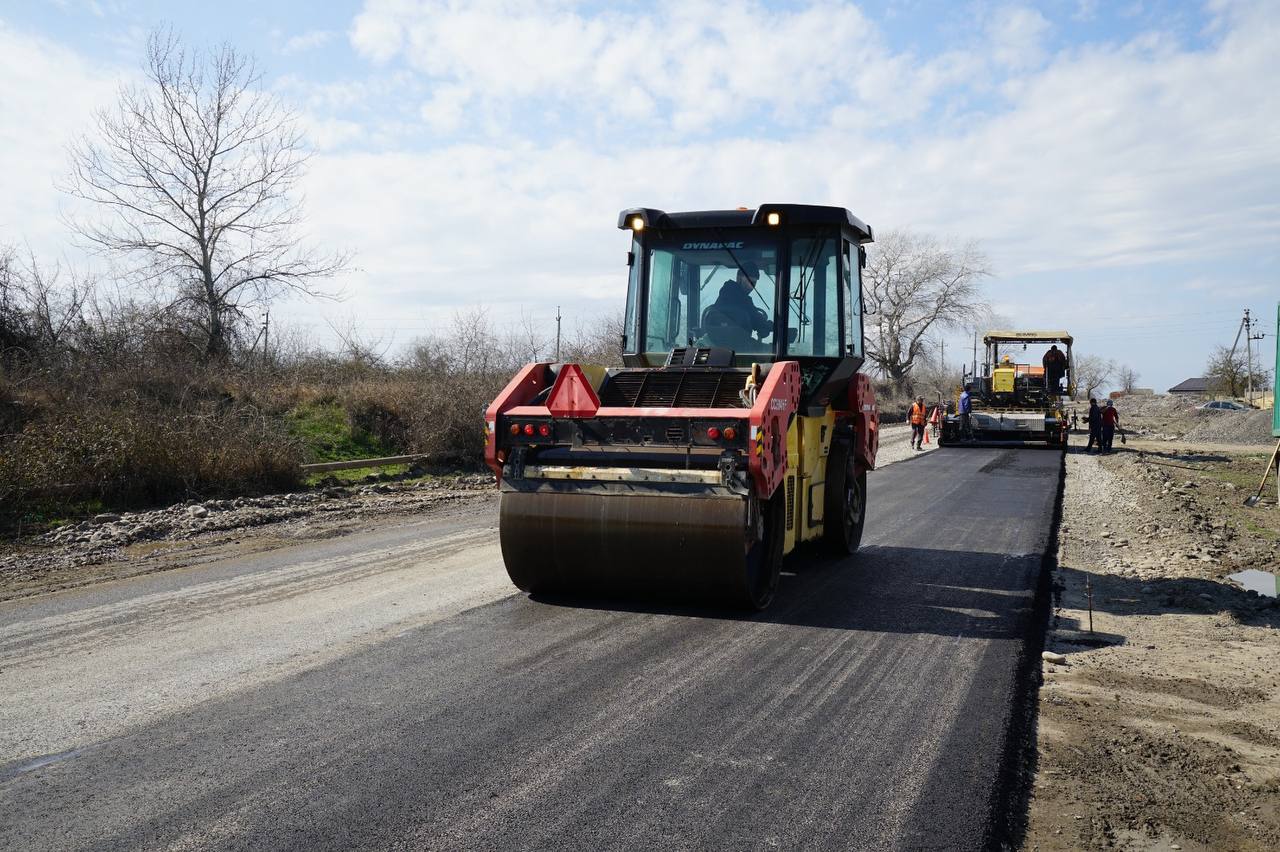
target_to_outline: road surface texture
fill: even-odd
[[[755,618],[677,607],[530,599],[508,586],[495,542],[496,500],[476,502],[469,511],[231,561],[0,605],[0,849],[947,849],[989,849],[1007,835],[1007,790],[1029,683],[1026,657],[1037,652],[1035,598],[1059,485],[1061,454],[1034,450],[958,449],[929,454],[872,474],[867,532],[859,555],[839,564],[807,555],[791,559],[774,607]]]

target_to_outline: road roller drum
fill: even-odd
[[[647,494],[561,491],[528,492],[504,491],[500,499],[500,540],[504,561],[513,583],[525,592],[637,597],[670,596],[712,603],[727,603],[754,608],[766,607],[777,585],[782,553],[777,513],[750,498],[733,495]]]

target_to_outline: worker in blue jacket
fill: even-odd
[[[960,421],[961,434],[968,438],[972,439],[971,417],[972,407],[970,391],[972,386],[966,384],[959,398],[958,407],[958,413]]]

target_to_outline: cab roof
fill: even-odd
[[[1039,343],[1054,343],[1061,342],[1070,345],[1074,342],[1072,337],[1067,331],[1021,331],[993,330],[985,333],[983,339],[985,344],[1008,342]]]
[[[618,218],[618,229],[629,230],[635,217],[640,217],[645,227],[665,230],[680,229],[746,227],[768,227],[767,218],[769,213],[778,213],[781,225],[831,224],[852,230],[859,244],[873,242],[873,230],[844,207],[771,203],[752,209],[718,210],[669,213],[658,209],[638,207],[621,211]]]

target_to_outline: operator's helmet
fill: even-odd
[[[740,265],[741,267],[740,271],[745,274],[751,281],[753,285],[758,281],[760,273],[759,266],[754,262],[750,260],[743,260]]]

